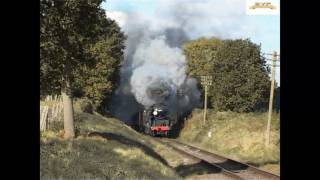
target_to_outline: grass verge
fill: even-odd
[[[50,126],[50,130],[41,133],[40,142],[40,175],[41,179],[178,179],[182,178],[168,164],[167,160],[157,153],[154,149],[160,148],[148,142],[148,137],[139,134],[123,123],[116,119],[110,118],[106,118],[98,114],[90,114],[76,112],[75,123],[78,135],[76,139],[69,141],[63,139],[59,137],[63,128],[63,122],[56,122]]]
[[[205,126],[203,126],[203,111],[199,109],[193,110],[192,117],[187,122],[178,139],[182,142],[200,147],[204,149],[236,160],[254,165],[276,174],[280,174],[280,117],[279,113],[273,113],[271,125],[271,139],[270,146],[265,147],[264,140],[267,121],[267,113],[246,113],[224,112],[216,112],[208,111],[208,121],[207,119]]]

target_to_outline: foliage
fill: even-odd
[[[92,114],[93,112],[93,108],[91,102],[89,100],[85,99],[86,100],[82,100],[80,103],[81,111],[83,112]]]
[[[220,45],[222,42],[220,39],[216,38],[204,39],[206,38],[199,38],[201,39],[194,40],[189,42],[184,45],[184,51],[187,58],[188,69],[187,73],[191,76],[197,76],[211,74],[213,73],[213,65],[217,60],[217,50]]]
[[[188,63],[188,72],[189,76],[193,76],[199,79],[201,75],[209,75],[213,76],[213,82],[208,91],[208,99],[211,106],[218,111],[224,111],[228,110],[242,112],[247,112],[260,109],[266,106],[268,99],[270,82],[268,75],[269,69],[267,68],[265,59],[260,54],[260,47],[247,39],[227,40],[220,40],[216,38],[206,39],[202,38],[197,40],[191,41],[185,44],[184,49]],[[203,88],[200,84],[200,88],[203,89]]]
[[[118,83],[118,76],[123,53],[122,54],[123,44],[123,36],[119,36],[121,35],[119,28],[111,36],[98,42],[92,46],[91,46],[89,50],[93,56],[97,59],[97,63],[96,63],[90,67],[87,66],[83,68],[79,69],[77,78],[79,83],[77,84],[77,88],[82,90],[84,95],[85,96],[93,101],[95,105],[100,106],[98,105],[104,104],[108,97],[110,97],[113,91],[116,87]],[[117,24],[112,23],[113,27]]]
[[[100,7],[102,0],[79,1],[75,0],[58,1],[50,0],[41,0],[40,7],[40,84],[41,94],[56,94],[60,93],[62,85],[62,79],[67,63],[71,65],[71,72],[70,76],[72,89],[75,96],[84,96],[92,99],[96,106],[100,106],[111,94],[117,84],[119,67],[122,60],[125,36],[121,31],[118,25],[114,21],[107,18],[104,10]]]

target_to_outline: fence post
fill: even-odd
[[[40,106],[40,132],[42,129],[42,114],[43,108],[44,107]]]
[[[42,131],[47,130],[52,122],[53,121],[61,121],[61,112],[63,111],[63,107],[62,98],[61,96],[56,94],[57,95],[47,95],[45,99],[46,102],[51,101],[48,105],[40,106],[40,130]]]
[[[40,115],[40,129],[43,130],[43,123],[44,125],[43,118],[44,120],[44,115],[45,105],[44,107],[40,109],[41,114]]]
[[[46,130],[47,126],[47,120],[48,110],[48,106],[44,106],[43,108],[40,107],[41,116],[40,117],[40,130]]]
[[[62,115],[60,115],[63,109],[63,104],[61,100],[61,96],[60,98],[59,105],[59,119],[57,120],[62,121],[61,116]]]
[[[49,111],[50,107],[48,106],[47,106],[46,119],[45,117],[46,126],[45,126],[47,131],[48,127],[49,129],[50,118],[52,118],[52,116],[49,116]],[[51,111],[50,110],[50,112],[51,112]]]

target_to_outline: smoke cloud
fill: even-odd
[[[188,78],[186,74],[186,59],[181,48],[182,44],[190,39],[187,35],[181,24],[173,22],[166,24],[160,21],[154,21],[136,13],[122,15],[118,13],[117,16],[122,18],[122,26],[127,36],[125,55],[125,59],[122,65],[120,75],[120,86],[116,91],[113,97],[110,107],[113,114],[120,119],[127,122],[137,120],[135,116],[139,111],[156,103],[162,103],[168,106],[170,110],[174,112],[178,111],[181,112],[190,110],[200,104],[200,93],[197,87],[197,81],[192,78]]]
[[[134,60],[132,65],[133,73],[130,80],[130,84],[132,88],[131,91],[135,96],[138,102],[147,107],[148,107],[156,103],[161,103],[166,101],[171,96],[175,95],[175,93],[184,82],[186,78],[186,67],[185,58],[182,54],[181,49],[177,48],[170,48],[168,44],[167,45],[164,38],[165,37],[161,36],[154,39],[146,41],[138,46],[133,58]]]

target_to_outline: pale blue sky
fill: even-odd
[[[178,4],[175,10],[181,6],[191,7],[190,12],[185,12],[190,17],[202,15],[199,19],[196,18],[190,25],[195,25],[200,26],[196,24],[196,20],[201,20],[206,19],[209,23],[205,24],[202,29],[200,28],[196,31],[190,33],[192,37],[211,36],[219,33],[226,38],[250,38],[254,43],[261,44],[262,52],[269,53],[276,51],[279,53],[280,49],[280,15],[246,15],[245,10],[245,6],[246,0],[108,0],[101,6],[109,12],[120,12],[128,14],[133,12],[137,12],[151,18],[156,19],[167,18],[167,12],[171,10],[172,4]],[[277,83],[279,84],[280,77],[279,66],[276,72],[277,73],[276,78]],[[162,18],[160,12],[164,12]],[[198,10],[197,7],[201,7]]]

